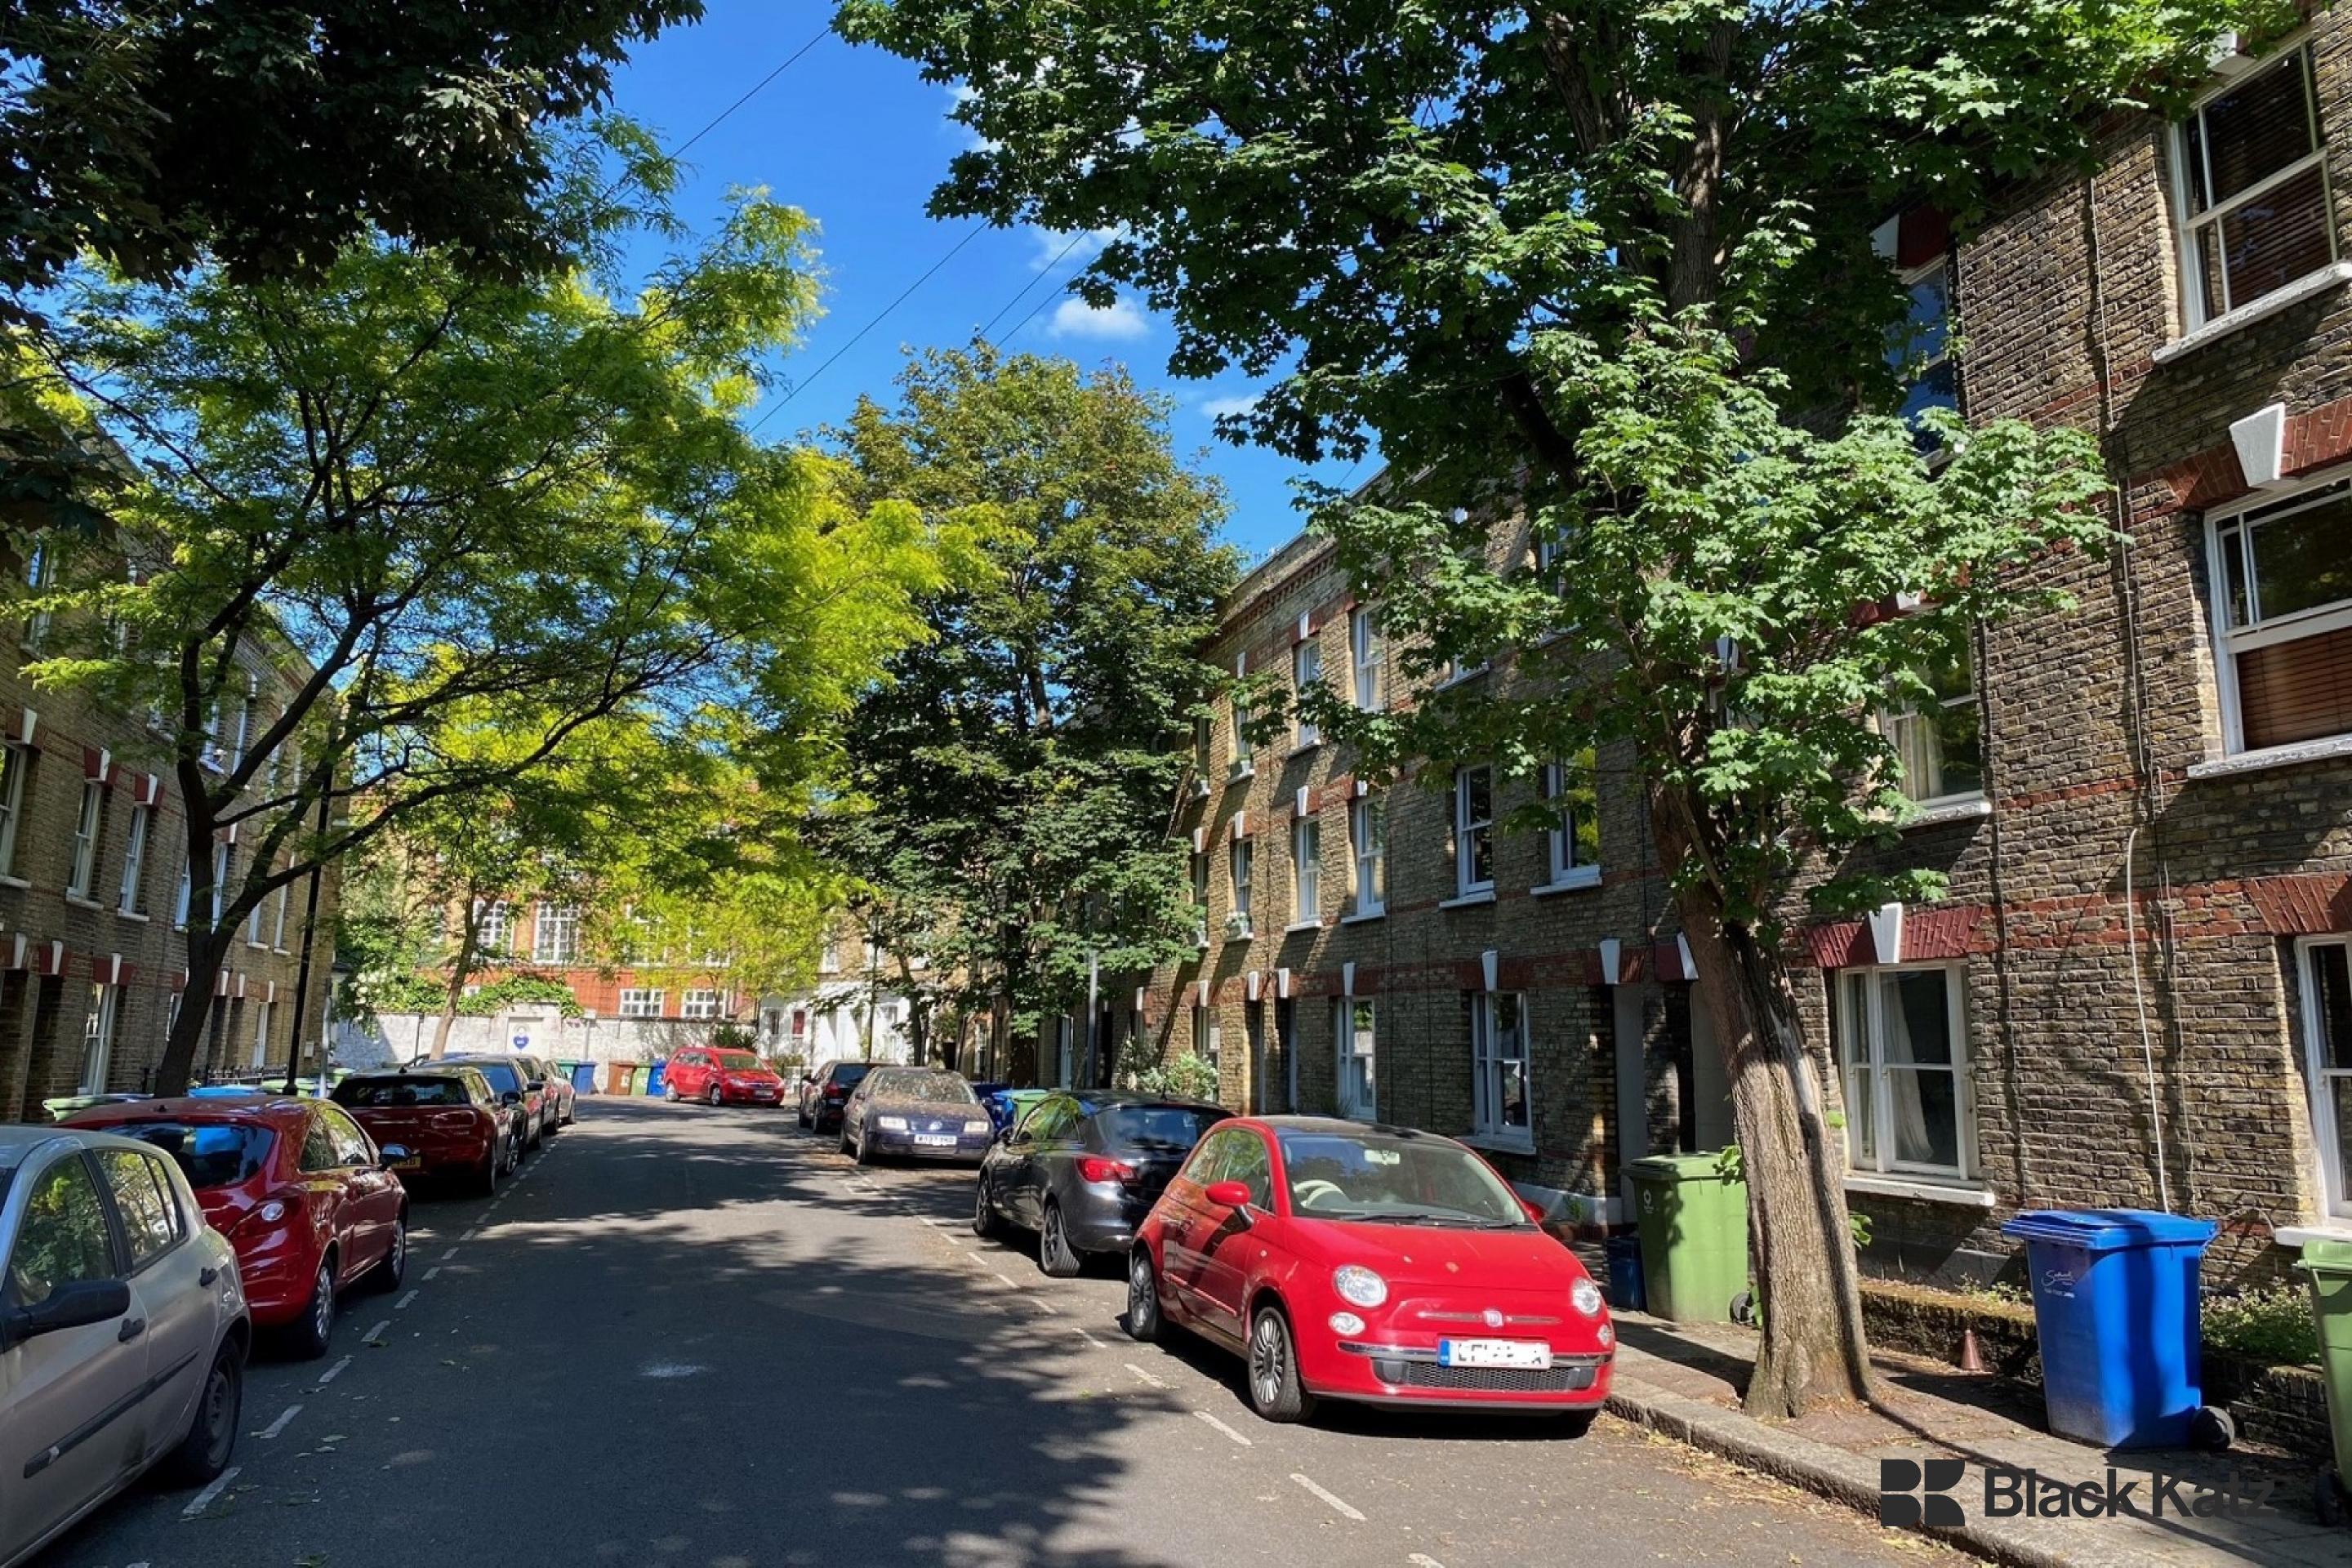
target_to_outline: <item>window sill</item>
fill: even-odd
[[[10,875],[0,875],[0,886],[20,889],[30,889],[32,885],[28,880]]]
[[[68,890],[61,894],[63,900],[70,906],[93,910],[101,910],[104,907],[98,901],[85,895]]]
[[[1235,766],[1229,770],[1227,782],[1230,784],[1242,782],[1255,777],[1255,769],[1254,763],[1245,763]]]
[[[1339,922],[1342,926],[1370,922],[1383,920],[1387,912],[1384,906],[1378,909],[1370,910],[1342,917]]]
[[[1980,1183],[1887,1173],[1848,1172],[1843,1184],[1848,1192],[1989,1209],[1996,1205],[1996,1197],[1991,1188]]]
[[[114,911],[116,918],[141,923],[149,923],[152,917],[147,913],[135,910],[119,909]]]
[[[1299,741],[1294,743],[1289,750],[1288,757],[1295,758],[1309,754],[1318,749],[1321,743],[1319,736],[1313,739]]]
[[[2251,324],[2352,280],[2352,262],[2338,261],[2210,321],[2156,349],[2150,356],[2157,364],[2165,364]]]
[[[1452,910],[1493,904],[1496,903],[1496,893],[1490,888],[1463,894],[1457,897],[1441,901],[1437,907],[1441,910]]]
[[[1593,889],[1601,884],[1601,869],[1597,866],[1573,868],[1560,877],[1529,890],[1532,897],[1543,897],[1563,892]]]
[[[2352,1226],[2340,1222],[2305,1226],[2279,1226],[2273,1230],[2273,1238],[2274,1245],[2299,1248],[2312,1242],[2352,1243]]]
[[[1245,943],[1254,940],[1256,936],[1253,929],[1235,931],[1227,931],[1223,938],[1225,944]]]
[[[1318,919],[1315,919],[1294,922],[1283,928],[1283,934],[1286,935],[1307,931],[1315,931],[1323,929],[1322,921]]]
[[[289,956],[291,950],[282,946],[273,946],[270,951],[279,956]]]
[[[267,942],[251,939],[247,939],[245,944],[249,950],[259,952],[265,952],[268,951]]]
[[[1904,832],[1957,822],[1985,819],[1992,816],[1992,805],[1982,794],[1920,805],[1916,813],[1898,825],[1898,830]]]
[[[1457,1134],[1456,1141],[1469,1147],[1486,1152],[1532,1156],[1536,1151],[1532,1135],[1524,1137],[1509,1134],[1475,1133]]]
[[[1430,689],[1433,693],[1444,691],[1454,687],[1480,679],[1489,673],[1490,666],[1487,662],[1459,671],[1433,685]]]
[[[2186,772],[2192,780],[2272,770],[2336,758],[2352,758],[2352,735],[2343,735],[2247,752],[2194,763]]]

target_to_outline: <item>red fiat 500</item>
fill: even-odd
[[[386,1290],[400,1285],[407,1257],[408,1206],[405,1194],[365,1131],[337,1105],[299,1099],[163,1099],[92,1108],[69,1118],[69,1125],[142,1139],[171,1154],[185,1173],[210,1225],[230,1238],[256,1326],[282,1328],[295,1352],[314,1359],[327,1350],[339,1292],[363,1280]]]
[[[1227,1121],[1204,1137],[1144,1222],[1129,1257],[1127,1331],[1139,1340],[1156,1340],[1171,1321],[1246,1358],[1248,1395],[1259,1415],[1275,1422],[1304,1419],[1319,1397],[1409,1405],[1497,1407],[1560,1412],[1572,1434],[1582,1431],[1607,1397],[1615,1336],[1600,1290],[1570,1251],[1534,1224],[1533,1212],[1480,1157],[1438,1134],[1340,1121],[1285,1117]]]
[[[666,1080],[666,1095],[668,1100],[697,1099],[714,1106],[729,1103],[781,1105],[784,1093],[783,1080],[750,1050],[716,1047],[692,1047],[677,1052],[670,1058]]]

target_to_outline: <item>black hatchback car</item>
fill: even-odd
[[[1232,1113],[1213,1104],[1118,1092],[1054,1093],[992,1143],[978,1173],[972,1229],[985,1237],[1007,1221],[1040,1233],[1040,1265],[1050,1277],[1077,1275],[1088,1253],[1125,1251],[1162,1190],[1203,1133]]]
[[[846,1100],[875,1065],[866,1061],[833,1061],[812,1074],[804,1074],[801,1081],[797,1118],[798,1126],[821,1132],[839,1128]]]

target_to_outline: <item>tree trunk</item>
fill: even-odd
[[[429,1055],[433,1060],[444,1058],[463,994],[463,989],[478,958],[478,937],[480,920],[480,902],[470,889],[462,902],[460,938],[453,961]]]
[[[159,1097],[184,1094],[192,1082],[197,1052],[210,1021],[217,976],[222,966],[226,945],[216,932],[198,930],[193,919],[195,904],[192,894],[192,917],[186,936],[187,978],[178,1010],[167,1037],[164,1051],[154,1070],[152,1089]]]
[[[1677,896],[1685,932],[1722,1050],[1748,1194],[1750,1248],[1762,1321],[1761,1345],[1743,1405],[1749,1415],[1769,1418],[1795,1416],[1820,1401],[1868,1397],[1870,1375],[1853,1245],[1837,1161],[1828,1142],[1820,1087],[1779,962],[1745,931],[1727,927],[1701,889]]]

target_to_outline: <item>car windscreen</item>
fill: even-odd
[[[968,1081],[954,1073],[902,1069],[889,1069],[876,1074],[869,1094],[872,1100],[896,1100],[931,1103],[977,1103]]]
[[[265,1167],[277,1136],[269,1129],[254,1125],[194,1124],[174,1121],[109,1124],[105,1131],[144,1141],[169,1153],[184,1172],[192,1186],[200,1190],[239,1184]]]
[[[1392,1134],[1283,1131],[1280,1141],[1294,1213],[1307,1217],[1485,1228],[1524,1227],[1529,1223],[1515,1195],[1484,1163],[1458,1145],[1439,1138]]]
[[[762,1065],[757,1056],[751,1052],[738,1051],[714,1052],[714,1061],[719,1068],[728,1071],[743,1072],[760,1070]]]
[[[1101,1112],[1097,1119],[1107,1146],[1175,1152],[1189,1151],[1210,1128],[1228,1114],[1213,1108],[1165,1105],[1136,1105],[1111,1108]]]
[[[331,1099],[346,1107],[382,1108],[421,1106],[463,1106],[471,1103],[463,1081],[453,1078],[404,1077],[383,1079],[351,1079],[336,1086]]]
[[[502,1093],[521,1091],[522,1080],[512,1065],[502,1063],[482,1063],[478,1068],[494,1090]]]

